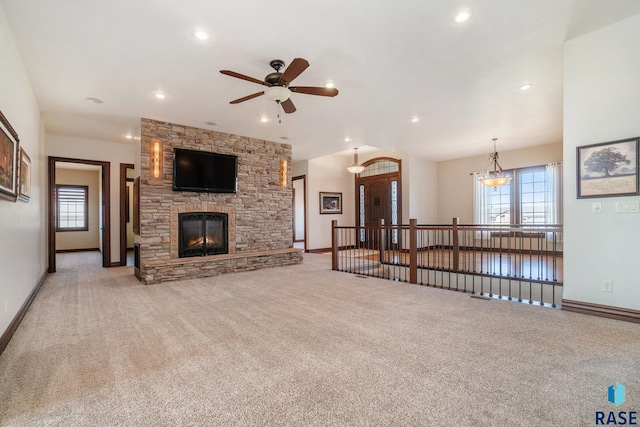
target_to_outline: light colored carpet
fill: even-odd
[[[60,261],[60,272],[50,275],[4,353],[0,357],[0,426],[104,426],[319,425],[521,426],[594,425],[595,411],[640,410],[640,325],[498,300],[484,301],[460,293],[330,271],[330,256],[306,254],[301,265],[144,287],[132,277],[132,267],[106,269],[82,266],[92,254],[71,254]],[[607,402],[607,387],[617,381],[626,386],[628,400],[617,409]]]

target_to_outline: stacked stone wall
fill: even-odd
[[[145,283],[151,283],[220,274],[226,272],[299,263],[301,259],[301,253],[293,251],[286,256],[278,251],[292,247],[293,201],[290,175],[292,146],[262,140],[147,119],[142,119],[141,126],[140,217],[140,234],[136,240],[140,247],[140,276]],[[174,147],[238,156],[238,191],[234,194],[172,191],[173,157]],[[173,263],[177,257],[176,245],[177,241],[176,219],[177,213],[191,211],[225,212],[231,215],[229,231],[230,254],[238,256],[217,259],[213,256],[197,261],[192,259],[181,265]],[[162,144],[162,171],[160,180],[150,179],[150,145],[157,140]],[[286,160],[287,183],[284,187],[280,185],[282,160]],[[260,260],[248,261],[252,253],[260,253]],[[264,260],[272,252],[273,260]]]

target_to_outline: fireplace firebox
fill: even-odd
[[[188,257],[205,256],[219,254],[228,254],[228,214],[224,213],[200,212],[179,213],[178,230],[179,245],[178,252],[179,258]]]

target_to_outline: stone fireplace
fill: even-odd
[[[286,165],[285,176],[291,176],[291,146],[240,136],[147,119],[141,119],[139,208],[140,228],[135,242],[139,248],[139,278],[146,284],[153,284],[214,276],[227,273],[296,264],[302,261],[301,250],[292,248],[293,198],[290,178],[282,185],[282,164]],[[172,186],[173,156],[175,147],[238,156],[237,194],[182,191],[174,191]],[[151,147],[160,142],[162,163],[159,178],[150,179]]]
[[[178,214],[178,230],[179,242],[178,255],[180,258],[224,254],[228,254],[228,216],[226,213],[208,212],[190,212]]]

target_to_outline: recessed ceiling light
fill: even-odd
[[[460,11],[454,18],[454,21],[457,23],[463,23],[467,21],[470,18],[471,14],[469,10],[462,10],[464,11]]]
[[[328,88],[334,88],[335,86],[336,85],[332,82],[329,82],[325,84],[325,87]]]
[[[414,123],[419,121],[420,119],[417,117],[415,116],[411,118],[411,122],[413,122]]]
[[[134,138],[133,135],[129,134],[126,134],[125,137],[127,139],[132,139]]]
[[[349,137],[345,137],[344,140],[346,142],[350,142],[351,140],[351,138]]]
[[[218,124],[217,122],[213,121],[209,121],[205,123],[208,125],[213,126],[217,126]]]
[[[259,120],[260,122],[265,123],[269,121],[270,120],[266,117],[261,117]]]
[[[291,139],[287,136],[281,136],[281,139],[284,140],[288,140]]]
[[[531,89],[533,85],[531,84],[525,84],[521,86],[520,85],[520,90],[526,91],[527,90]]]
[[[89,97],[85,99],[88,101],[96,104],[100,104],[104,102],[103,101],[97,98],[93,97]]]
[[[160,99],[165,99],[166,97],[167,96],[163,93],[161,92],[157,92],[153,94],[155,98]]]
[[[194,37],[200,40],[208,40],[210,37],[210,35],[205,31],[201,29],[196,29],[192,31],[193,38]]]

